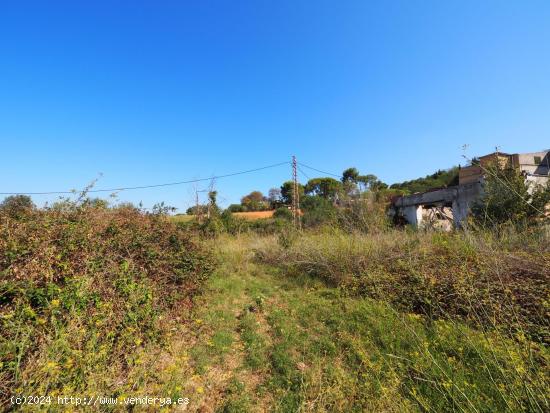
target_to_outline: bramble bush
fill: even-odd
[[[135,363],[136,349],[163,344],[168,314],[181,306],[191,306],[191,299],[214,268],[214,261],[209,252],[188,233],[167,220],[162,213],[146,214],[135,208],[126,207],[112,208],[96,207],[94,203],[65,201],[49,209],[28,209],[23,217],[0,212],[0,382],[1,406],[11,394],[73,394],[79,391],[95,391],[105,395],[115,394],[128,369]]]

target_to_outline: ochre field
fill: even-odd
[[[273,217],[274,211],[275,210],[269,210],[267,211],[262,211],[242,212],[234,213],[232,214],[236,217],[243,218],[249,220],[253,220],[269,218]]]

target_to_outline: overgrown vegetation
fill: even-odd
[[[550,217],[550,211],[548,207],[550,203],[550,180],[546,185],[538,184],[533,181],[526,180],[525,176],[512,168],[495,165],[486,169],[486,176],[483,196],[472,206],[472,210],[475,222],[483,227],[497,228],[503,225],[511,225],[518,228],[528,226],[539,225]]]
[[[512,334],[487,326],[473,326],[460,316],[438,318],[417,312],[399,311],[382,298],[373,299],[327,283],[323,277],[310,275],[303,271],[288,271],[288,266],[254,261],[249,254],[251,249],[265,253],[289,242],[288,236],[283,242],[274,236],[262,237],[249,233],[245,236],[224,236],[215,242],[222,266],[210,281],[207,294],[199,298],[195,319],[200,328],[199,336],[190,352],[197,379],[181,379],[195,389],[208,389],[195,396],[197,406],[207,406],[213,410],[227,412],[270,411],[289,412],[301,411],[332,412],[503,411],[545,411],[549,408],[546,393],[548,382],[548,352],[544,345],[532,342],[522,334]],[[289,248],[311,248],[320,240],[309,234],[295,236]],[[331,251],[322,248],[322,253],[310,258],[321,259]],[[348,264],[361,256],[353,254],[344,261]],[[332,265],[325,262],[319,268]]]
[[[0,210],[0,383],[1,405],[7,407],[7,397],[14,394],[43,395],[86,393],[115,396],[121,392],[129,370],[139,362],[137,358],[140,349],[162,345],[170,324],[165,321],[173,309],[183,305],[189,306],[192,298],[213,269],[213,260],[210,253],[183,231],[167,220],[163,214],[145,214],[132,207],[104,208],[86,201],[76,203],[65,201],[46,209],[25,208],[24,213],[13,214],[11,208]]]
[[[347,168],[340,179],[314,178],[299,188],[301,230],[293,227],[292,182],[286,182],[267,197],[255,190],[224,212],[217,206],[217,193],[210,187],[207,203],[189,211],[196,216],[167,216],[174,208],[158,203],[150,214],[130,205],[111,207],[104,201],[81,196],[77,202],[63,202],[38,210],[29,197],[10,197],[0,207],[0,390],[6,407],[9,394],[71,394],[82,392],[116,397],[138,393],[190,398],[189,411],[249,412],[256,411],[376,412],[380,411],[549,412],[549,326],[550,240],[545,213],[550,187],[530,188],[521,175],[508,170],[486,175],[485,194],[475,206],[473,220],[465,228],[448,233],[393,226],[386,212],[392,196],[438,180],[453,182],[455,171],[447,171],[393,190],[373,175],[360,175],[356,168]],[[248,221],[231,214],[238,210],[254,211],[275,208],[273,218]]]
[[[273,265],[292,275],[307,274],[321,278],[331,285],[340,287],[349,293],[387,301],[401,311],[417,313],[433,318],[459,318],[475,326],[482,322],[483,327],[499,328],[508,333],[522,333],[539,342],[548,342],[549,338],[547,299],[550,276],[550,238],[545,231],[519,234],[511,232],[504,238],[497,238],[491,233],[466,234],[462,233],[423,233],[411,231],[394,231],[365,235],[359,233],[347,234],[340,230],[327,229],[314,234],[297,235],[290,243],[287,237],[280,237],[278,243],[268,242],[256,251],[260,261]]]
[[[452,186],[458,185],[458,177],[459,167],[454,167],[447,170],[439,170],[432,174],[425,177],[399,183],[392,184],[390,188],[404,191],[406,193],[410,193],[423,192],[431,189]]]

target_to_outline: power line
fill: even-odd
[[[317,169],[307,165],[301,162],[299,164],[307,168],[315,171],[321,173],[332,176],[338,178],[340,178],[340,175],[335,174]]]
[[[98,189],[85,191],[89,193],[110,192],[115,192],[127,190],[145,189],[178,185],[207,181],[235,176],[245,174],[289,164],[290,162],[286,161],[262,167],[228,174],[190,180],[167,183],[128,187],[123,187],[104,189]],[[45,195],[68,194],[72,194],[78,191],[47,191],[45,192],[0,192],[0,195]]]
[[[297,165],[298,171],[301,172],[308,181],[311,179],[302,169],[302,167],[301,169],[298,163]]]
[[[301,229],[301,219],[299,203],[299,191],[298,186],[297,165],[297,161],[295,156],[293,154],[292,159],[292,169],[293,187],[292,208],[294,225],[296,229]]]

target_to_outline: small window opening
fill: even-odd
[[[539,156],[534,156],[534,164],[536,165],[540,165],[542,162],[542,158]]]

